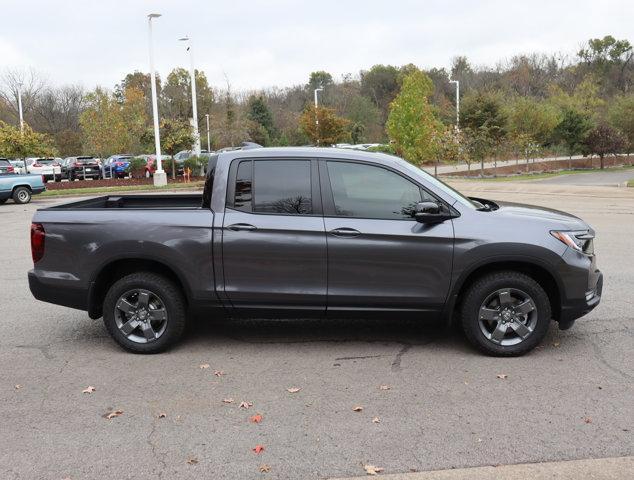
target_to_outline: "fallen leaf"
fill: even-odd
[[[302,388],[295,387],[286,388],[289,393],[296,393],[300,391],[301,389]]]
[[[372,465],[364,465],[363,467],[367,474],[370,475],[376,475],[384,470],[383,468],[374,466]]]
[[[265,464],[264,464],[259,467],[259,471],[262,473],[266,473],[270,472],[271,468],[269,465]]]
[[[390,390],[391,388],[390,386],[386,385],[382,385],[378,388],[381,390]]]
[[[247,409],[254,405],[253,404],[252,402],[243,401],[239,404],[239,408],[242,408]]]
[[[262,415],[258,413],[259,414],[253,415],[254,416],[250,417],[250,421],[253,423],[259,423],[263,420],[263,416]]]
[[[190,457],[187,459],[187,463],[191,465],[194,465],[198,463],[199,462],[197,458],[195,457]]]
[[[15,387],[16,390],[18,390],[22,388],[22,385],[18,384],[16,384]]]
[[[201,369],[207,369],[211,366],[208,364],[202,364],[198,367]]]
[[[592,419],[589,417],[583,417],[584,423],[588,424],[592,423]]]
[[[507,379],[508,377],[508,375],[506,374],[498,374],[497,377],[499,379]]]
[[[234,399],[232,398],[226,398],[221,401],[224,403],[225,403],[229,404],[234,402]]]
[[[356,412],[361,412],[363,409],[363,407],[361,406],[355,406],[351,409]]]
[[[214,373],[215,376],[220,377],[226,374],[223,371],[215,370]]]
[[[256,445],[256,447],[252,449],[253,452],[257,454],[260,454],[263,450],[264,452],[265,447],[261,445]]]
[[[379,417],[375,417],[372,419],[372,423],[380,423],[380,421]]]
[[[553,342],[553,347],[558,347],[560,346],[560,342]]]
[[[121,410],[115,410],[107,414],[105,418],[106,418],[109,420],[116,417],[121,416],[124,412]]]
[[[89,386],[82,390],[82,393],[90,394],[97,390],[93,386]]]
[[[161,413],[158,414],[158,418],[160,419],[162,418],[166,418],[166,413],[161,412]]]

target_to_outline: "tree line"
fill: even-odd
[[[453,58],[450,68],[421,69],[413,64],[399,66],[379,65],[336,79],[326,71],[312,72],[304,85],[255,91],[235,91],[228,80],[221,88],[210,85],[203,71],[195,71],[201,145],[206,148],[206,115],[209,115],[212,149],[236,145],[248,139],[266,146],[378,143],[416,163],[459,160],[470,162],[513,156],[533,156],[542,150],[567,154],[596,153],[601,156],[634,148],[634,55],[631,42],[610,37],[588,40],[574,56],[538,54],[519,55],[493,66],[475,66],[464,56]],[[34,72],[5,71],[0,80],[0,156],[53,153],[64,156],[83,153],[104,156],[115,153],[141,153],[153,151],[153,138],[149,73],[131,72],[110,89],[99,87],[89,92],[77,85],[50,86]],[[176,67],[163,79],[157,80],[162,143],[168,154],[191,146],[191,96],[189,71]],[[26,132],[17,137],[17,87],[21,83]],[[455,85],[450,80],[460,81],[460,123],[456,129]],[[312,103],[315,88],[322,88],[317,110]]]

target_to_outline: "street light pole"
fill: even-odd
[[[207,135],[207,151],[210,152],[211,152],[210,143],[210,127],[209,118],[210,118],[209,114],[206,114],[205,117],[206,117]]]
[[[149,58],[150,62],[151,89],[155,143],[156,167],[153,177],[154,186],[163,186],[167,185],[167,176],[162,167],[160,139],[159,124],[156,79],[154,65],[154,63],[152,29],[152,19],[160,17],[162,15],[160,14],[153,13],[148,15]]]
[[[22,90],[22,83],[18,83],[17,87],[18,99],[19,120],[20,124],[20,128],[21,134],[23,134],[24,126],[23,114],[21,88]]]
[[[187,36],[183,37],[178,40],[187,42],[187,51],[189,51],[190,57],[190,77],[192,100],[192,110],[193,118],[192,122],[194,141],[194,154],[199,156],[201,152],[199,131],[198,127],[197,104],[195,73],[192,49],[191,39]]]
[[[315,122],[317,134],[317,145],[319,145],[319,130],[318,111],[317,113],[318,105],[318,92],[324,91],[323,90],[322,86],[314,89],[314,95],[315,117]]]
[[[456,86],[456,130],[459,130],[459,110],[460,106],[459,91],[459,81],[457,80],[450,80],[450,83],[454,83]]]

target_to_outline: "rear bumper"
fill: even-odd
[[[81,310],[87,310],[87,300],[88,296],[86,290],[82,288],[75,288],[64,285],[61,285],[57,282],[48,281],[37,276],[38,275],[32,270],[28,272],[28,278],[30,291],[37,300],[68,307]]]
[[[600,302],[602,294],[603,284],[603,274],[596,270],[596,282],[592,288],[586,292],[585,298],[562,305],[559,321],[559,327],[561,330],[565,330],[569,328],[574,324],[575,320],[585,315],[594,309]]]

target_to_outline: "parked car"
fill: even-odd
[[[66,177],[69,181],[73,181],[77,179],[83,180],[88,179],[98,180],[101,176],[101,170],[100,165],[97,159],[91,156],[78,156],[76,157],[69,157],[65,159],[66,163]],[[64,165],[62,165],[62,169],[64,169]]]
[[[133,155],[112,155],[104,161],[101,167],[101,178],[125,178],[128,174],[129,162]]]
[[[21,175],[26,173],[25,160],[21,160],[17,159],[15,160],[9,160],[9,161],[14,168],[14,172]]]
[[[204,312],[207,317],[226,315],[255,317],[341,317],[379,315],[459,322],[470,343],[487,354],[503,356],[520,355],[540,344],[553,318],[563,330],[600,303],[603,282],[593,247],[594,230],[581,219],[563,212],[531,206],[466,197],[412,164],[391,155],[333,148],[250,148],[211,156],[203,194],[103,196],[37,210],[33,218],[31,234],[34,268],[28,274],[31,293],[40,300],[88,311],[90,318],[103,317],[108,332],[123,348],[136,353],[154,353],[164,350],[181,338],[189,312]]]
[[[45,189],[44,181],[41,175],[33,174],[18,175],[13,173],[4,173],[0,175],[0,204],[4,204],[8,199],[12,198],[15,203],[20,204],[25,204],[31,201],[32,195],[42,193]]]
[[[11,174],[16,173],[15,170],[14,166],[12,164],[9,160],[9,159],[4,158],[0,158],[0,174],[4,174],[11,173]]]
[[[144,156],[146,159],[145,178],[149,178],[153,177],[156,167],[155,163],[156,161],[156,154]],[[173,156],[169,155],[165,155],[161,154],[161,160],[164,169],[164,162],[171,162]],[[181,165],[181,172],[178,174],[182,174],[182,162]],[[178,172],[178,166],[177,168],[177,174]]]
[[[60,166],[61,159],[48,157],[31,157],[26,159],[27,173],[41,175],[45,182],[53,180],[57,182],[61,182],[61,164]]]

